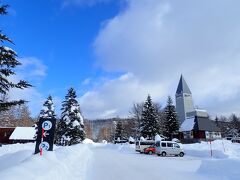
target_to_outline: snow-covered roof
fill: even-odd
[[[196,111],[201,112],[207,112],[207,110],[201,109],[195,109]]]
[[[195,123],[195,117],[191,117],[186,119],[185,120],[181,125],[180,130],[181,131],[189,131],[193,130]]]
[[[36,131],[34,127],[16,127],[12,134],[11,135],[9,139],[12,140],[34,140],[34,136],[36,132]]]

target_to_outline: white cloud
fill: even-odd
[[[181,73],[184,75],[193,93],[195,104],[203,108],[208,109],[211,114],[219,113],[222,114],[234,112],[239,114],[240,110],[237,104],[240,100],[240,77],[239,73],[240,65],[240,35],[239,12],[240,1],[209,0],[196,1],[186,0],[180,1],[176,0],[172,1],[166,0],[161,1],[157,0],[128,0],[128,5],[125,10],[106,22],[95,41],[94,46],[99,66],[107,71],[114,72],[125,72],[133,77],[129,79],[121,81],[123,77],[107,82],[100,86],[95,90],[87,93],[82,98],[86,102],[89,97],[93,100],[97,97],[101,103],[94,113],[104,112],[105,110],[118,109],[115,113],[120,115],[128,113],[126,107],[134,101],[143,100],[148,92],[161,99],[169,94],[174,95],[177,84]],[[90,100],[86,108],[90,107]]]
[[[128,73],[117,78],[110,80],[106,80],[103,84],[99,85],[94,89],[86,93],[80,98],[80,102],[83,113],[86,118],[94,119],[95,118],[105,118],[119,116],[127,116],[134,101],[135,102],[144,101],[149,93],[151,94],[154,100],[160,100],[166,92],[168,90],[164,87],[167,87],[167,85],[160,84],[158,85],[146,82],[143,83],[136,77],[132,74]]]
[[[20,75],[28,78],[29,79],[40,78],[44,78],[46,76],[47,66],[43,64],[44,63],[40,60],[34,57],[27,57],[23,58],[20,58],[19,61],[23,64],[17,68],[18,74],[19,77]]]
[[[27,80],[31,84],[34,86],[40,82],[47,74],[46,72],[47,68],[42,62],[42,61],[36,58],[32,57],[25,57],[18,60],[23,64],[17,68],[16,71],[16,75],[10,77],[10,80],[16,83],[20,80]],[[23,99],[30,102],[28,104],[32,113],[33,116],[36,116],[40,111],[42,107],[43,102],[46,97],[42,97],[44,96],[38,91],[36,87],[32,87],[23,90],[19,89],[12,89],[9,93],[9,97],[14,100]]]
[[[81,84],[84,85],[89,85],[91,82],[91,78],[87,78],[83,80]]]

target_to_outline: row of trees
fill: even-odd
[[[1,111],[0,112],[0,127],[14,127],[18,126],[23,127],[28,127],[33,125],[34,124],[34,120],[30,115],[30,111],[27,105],[25,104],[20,104],[22,105],[18,105],[10,107],[9,110]]]
[[[165,136],[171,140],[174,135],[178,134],[179,129],[179,125],[176,112],[175,107],[172,100],[170,96],[168,98],[166,107],[162,109],[158,103],[153,102],[149,94],[145,102],[146,103],[135,103],[132,108],[131,113],[132,118],[126,121],[117,121],[115,133],[115,139],[119,138],[122,139],[131,136],[138,138],[142,136],[142,137],[150,139],[154,138],[156,134],[161,134]]]
[[[61,117],[57,124],[55,136],[55,143],[58,145],[73,145],[81,142],[85,139],[85,135],[83,118],[81,114],[80,107],[78,101],[75,99],[77,98],[75,90],[71,87],[68,91],[67,96],[66,94],[65,99],[62,103],[61,113]],[[53,101],[51,96],[49,96],[43,105],[43,108],[40,113],[40,117],[45,118],[56,118],[56,114],[55,114]]]
[[[8,121],[7,124],[16,119],[27,119],[30,115],[27,107],[25,104],[26,101],[21,99],[17,100],[10,100],[7,96],[12,89],[23,89],[28,88],[33,86],[26,81],[22,80],[15,82],[10,81],[11,77],[15,74],[14,68],[22,64],[17,60],[17,54],[14,50],[4,44],[14,44],[12,40],[2,33],[2,30],[0,30],[0,117],[5,119],[0,122]],[[75,144],[81,142],[85,137],[84,127],[79,105],[76,99],[76,93],[73,88],[71,88],[65,98],[62,104],[62,112],[60,121],[57,126],[56,140],[63,139],[69,143],[67,144]],[[43,109],[40,113],[40,117],[51,118],[55,117],[54,108],[51,95],[43,105]],[[0,5],[0,15],[6,15],[7,11],[8,5]]]
[[[221,129],[222,134],[224,137],[230,135],[228,134],[232,134],[232,133],[237,135],[238,133],[240,136],[240,117],[239,117],[235,114],[233,114],[228,117],[224,116],[216,116],[215,121],[216,125]]]

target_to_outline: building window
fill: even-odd
[[[186,139],[193,138],[193,132],[191,131],[185,131],[187,132],[183,132],[185,140]]]

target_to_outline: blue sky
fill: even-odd
[[[93,50],[93,43],[102,24],[106,20],[117,14],[122,5],[118,2],[111,2],[91,5],[83,3],[78,5],[70,3],[65,5],[63,1],[51,0],[53,1],[27,1],[29,2],[7,0],[3,2],[10,5],[8,16],[1,17],[1,26],[6,34],[13,39],[15,44],[14,49],[18,54],[20,58],[28,59],[35,58],[43,65],[44,77],[40,78],[25,76],[37,89],[41,94],[42,97],[46,97],[50,94],[63,98],[66,92],[69,87],[75,87],[78,91],[79,96],[83,94],[89,87],[86,83],[89,77],[95,79],[103,76],[110,77],[115,77],[115,73],[108,73],[102,70],[95,64]],[[23,69],[19,68],[21,73],[31,70],[32,65]],[[32,108],[34,114],[38,113]]]
[[[14,98],[23,98],[29,100],[29,106],[34,116],[39,113],[43,102],[49,94],[53,95],[58,114],[65,95],[69,87],[74,87],[77,91],[83,115],[87,118],[105,118],[117,116],[127,117],[133,102],[140,102],[145,100],[148,94],[152,95],[154,101],[158,102],[164,106],[168,95],[174,97],[180,75],[183,74],[193,94],[194,105],[207,110],[211,116],[220,115],[227,115],[240,112],[239,104],[240,98],[240,78],[239,74],[240,62],[240,50],[239,45],[240,37],[239,8],[240,2],[236,0],[229,1],[221,0],[203,1],[182,0],[181,2],[177,0],[63,0],[21,1],[5,0],[1,2],[10,4],[9,15],[0,18],[0,26],[14,41],[16,45],[12,47],[18,54],[23,65],[17,69],[18,75],[12,79],[28,79],[35,87],[26,91],[14,91],[9,94]]]
[[[94,64],[93,46],[93,42],[103,21],[115,15],[119,11],[118,3],[113,3],[97,5],[92,7],[80,6],[77,7],[70,5],[63,8],[61,1],[49,1],[30,1],[26,3],[22,1],[5,1],[12,6],[11,7],[9,16],[4,17],[2,22],[4,30],[14,41],[16,45],[14,48],[18,53],[20,58],[23,57],[35,57],[42,61],[47,67],[47,76],[37,88],[43,92],[52,92],[64,94],[67,88],[71,86],[80,86],[81,82],[87,77],[99,77],[103,72],[98,68]]]

